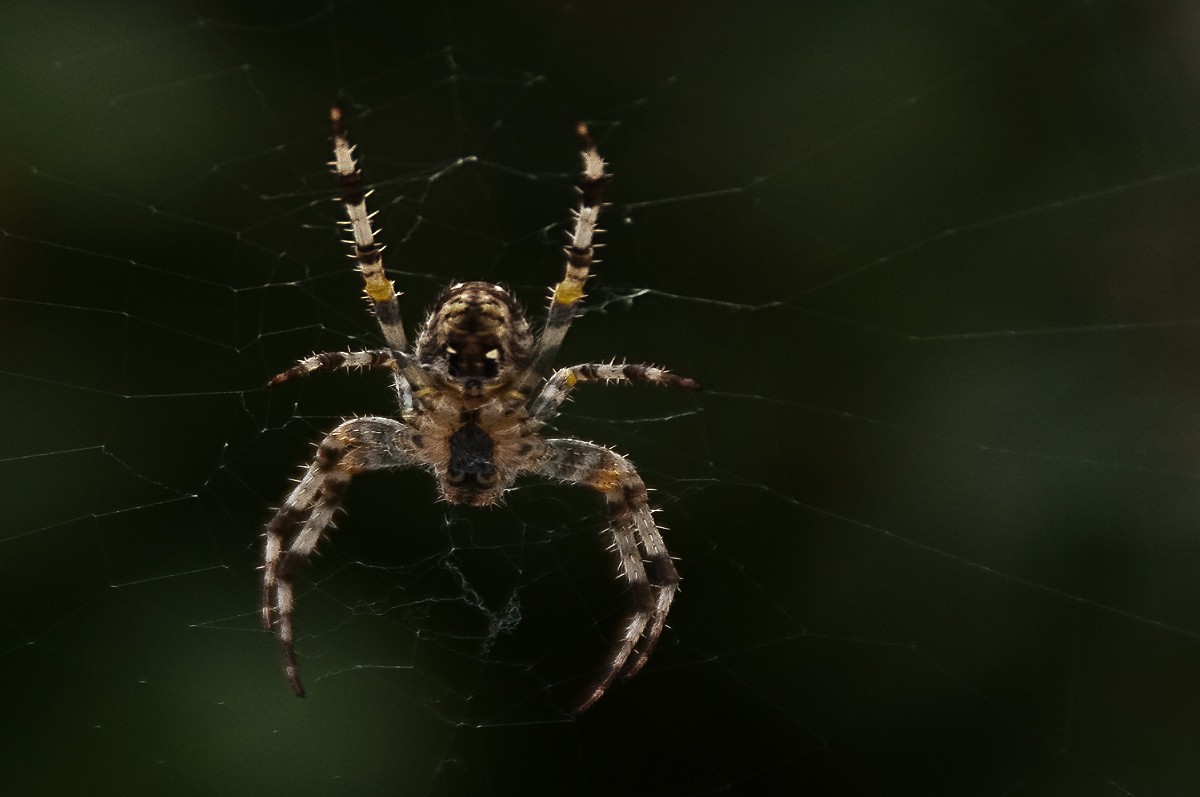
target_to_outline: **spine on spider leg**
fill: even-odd
[[[383,245],[376,242],[371,223],[373,214],[367,212],[365,201],[369,193],[363,190],[361,173],[353,156],[353,149],[347,138],[341,106],[335,104],[331,108],[330,115],[334,144],[334,159],[332,163],[340,192],[339,200],[344,206],[347,217],[346,225],[350,228],[353,238],[346,242],[353,246],[353,257],[357,262],[365,284],[365,292],[371,303],[382,332],[389,348],[401,353],[406,349],[407,343],[401,320],[397,297],[392,282],[387,279],[382,260]]]

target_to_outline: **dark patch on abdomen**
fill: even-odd
[[[460,489],[479,490],[489,489],[495,484],[496,476],[494,461],[494,443],[488,434],[475,422],[467,422],[449,438],[450,455],[447,471],[449,482]]]

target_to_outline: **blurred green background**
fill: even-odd
[[[0,501],[0,744],[6,793],[463,794],[1189,794],[1200,777],[1200,334],[1200,134],[1200,8],[1188,2],[996,2],[982,3],[207,3],[5,4],[0,19]],[[557,485],[524,484],[491,512],[441,505],[425,474],[376,474],[355,480],[341,523],[303,577],[296,628],[309,699],[289,695],[273,640],[257,629],[258,533],[317,439],[343,416],[393,411],[381,375],[329,375],[267,391],[265,379],[311,351],[376,345],[377,336],[336,231],[326,112],[337,97],[345,102],[410,330],[443,285],[459,278],[505,282],[538,314],[559,271],[576,167],[574,122],[587,119],[614,173],[603,260],[560,361],[624,359],[664,364],[705,384],[702,395],[617,387],[580,389],[554,432],[611,445],[634,459],[651,488],[685,580],[665,638],[645,671],[576,719],[569,710],[606,654],[624,607],[595,497]]]

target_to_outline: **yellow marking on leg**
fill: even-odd
[[[576,281],[563,280],[555,288],[553,296],[554,303],[560,305],[569,305],[578,302],[583,296],[583,290],[582,285]]]
[[[611,469],[604,469],[597,472],[593,478],[588,484],[600,492],[609,493],[621,483],[621,476],[618,471]]]
[[[365,292],[371,299],[377,302],[387,301],[395,296],[394,284],[385,278],[382,273],[364,274],[365,284]]]
[[[575,386],[578,382],[578,378],[573,371],[569,371],[566,376],[565,380],[564,380],[566,387],[571,388]]]

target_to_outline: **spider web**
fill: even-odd
[[[0,11],[5,107],[0,153],[0,405],[3,409],[0,677],[11,793],[178,790],[236,793],[773,793],[1112,794],[1186,793],[1200,776],[1200,507],[1196,306],[1200,165],[1200,15],[1187,3],[993,1],[947,4],[455,3],[417,9],[382,3],[93,5],[57,17],[28,2]],[[624,605],[595,496],[553,484],[523,483],[498,510],[444,506],[424,473],[368,474],[355,480],[344,516],[300,581],[297,629],[308,700],[290,697],[273,639],[258,630],[258,534],[317,440],[341,417],[394,410],[384,375],[323,375],[268,391],[265,379],[311,351],[371,347],[379,341],[336,230],[325,108],[343,97],[410,330],[445,283],[474,278],[509,284],[537,316],[558,275],[576,165],[573,122],[587,119],[614,173],[603,262],[559,362],[623,359],[660,363],[705,383],[705,393],[583,387],[553,430],[629,454],[650,486],[685,581],[665,638],[645,671],[577,718],[570,711],[614,640]]]

